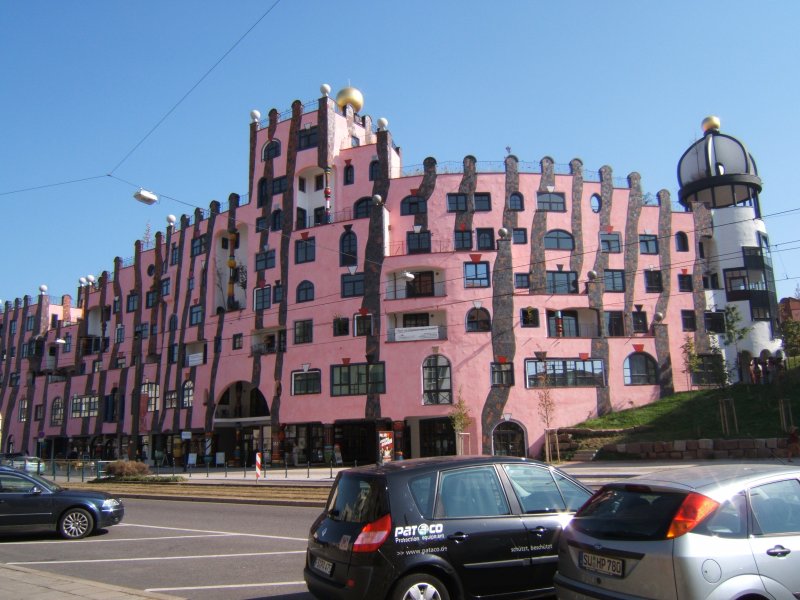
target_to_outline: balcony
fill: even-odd
[[[403,285],[398,282],[393,286],[389,284],[386,294],[386,300],[393,300],[430,297],[442,297],[446,296],[445,281],[421,283],[416,279],[413,281]]]
[[[430,340],[447,340],[447,327],[443,326],[431,325],[432,326],[408,327],[399,327],[388,330],[387,342],[400,342]]]

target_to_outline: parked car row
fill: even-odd
[[[337,475],[326,508],[310,528],[304,576],[310,592],[318,598],[373,598],[447,600],[454,598],[536,598],[554,595],[567,600],[717,599],[722,600],[795,599],[800,597],[800,469],[775,465],[746,464],[675,468],[606,485],[594,493],[566,474],[538,461],[505,457],[443,457],[411,460],[346,470]]]

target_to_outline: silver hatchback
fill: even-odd
[[[605,485],[579,510],[560,538],[558,570],[554,583],[559,598],[565,600],[600,599],[636,600],[640,599],[721,600],[744,599],[800,599],[800,469],[777,465],[742,464],[676,468]]]

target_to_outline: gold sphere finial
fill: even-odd
[[[702,129],[705,133],[710,130],[719,130],[721,125],[720,120],[718,117],[712,115],[705,118],[702,122]]]
[[[349,85],[338,92],[336,99],[337,105],[343,110],[347,104],[351,105],[355,113],[359,112],[363,106],[364,100],[362,92],[356,88]]]

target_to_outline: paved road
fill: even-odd
[[[320,509],[277,506],[260,506],[213,503],[196,503],[130,499],[125,501],[126,515],[123,524],[109,528],[104,533],[79,541],[63,541],[54,536],[22,537],[4,537],[0,543],[0,562],[132,588],[164,593],[192,600],[274,598],[289,600],[310,600],[302,575],[308,528]]]

